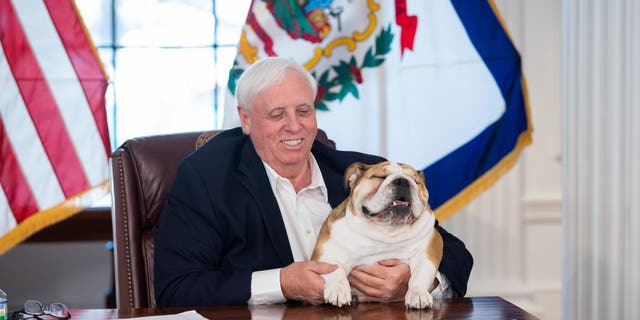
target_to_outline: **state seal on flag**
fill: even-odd
[[[329,110],[330,102],[341,101],[349,95],[359,99],[358,85],[363,82],[362,70],[366,68],[376,68],[385,61],[385,55],[389,53],[394,36],[390,23],[383,25],[381,15],[380,4],[375,1],[321,0],[300,1],[296,0],[268,0],[266,1],[253,1],[242,32],[234,65],[229,75],[228,88],[233,95],[235,91],[236,82],[247,66],[263,57],[272,56],[289,56],[304,65],[314,76],[318,82],[318,93],[315,104],[317,110]]]

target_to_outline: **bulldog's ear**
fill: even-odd
[[[359,162],[355,162],[348,167],[345,172],[344,179],[344,183],[345,189],[352,189],[354,184],[366,169],[370,167],[369,165]]]

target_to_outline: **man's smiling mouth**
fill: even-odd
[[[302,141],[304,139],[300,138],[299,139],[283,140],[281,140],[282,143],[289,146],[294,146],[299,145]]]

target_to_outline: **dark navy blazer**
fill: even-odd
[[[294,262],[285,228],[276,199],[271,189],[265,169],[249,137],[243,134],[239,127],[219,134],[180,163],[175,181],[157,226],[154,230],[154,283],[157,306],[197,306],[231,304],[244,304],[251,297],[251,272],[284,267]],[[348,196],[343,184],[343,175],[347,167],[354,162],[376,163],[385,159],[356,152],[337,151],[316,141],[312,148],[327,188],[330,205],[334,208]],[[462,242],[438,226],[444,240],[444,257],[439,269],[445,274],[458,294],[464,296],[473,260]]]

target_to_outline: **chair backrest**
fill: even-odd
[[[112,212],[116,282],[116,293],[117,307],[121,309],[142,308],[151,308],[156,307],[153,282],[153,257],[154,245],[152,231],[162,211],[167,196],[174,181],[178,163],[184,158],[221,131],[198,132],[161,135],[130,139],[112,153],[111,160]],[[319,129],[316,140],[335,148],[335,143],[327,138],[325,133]]]

